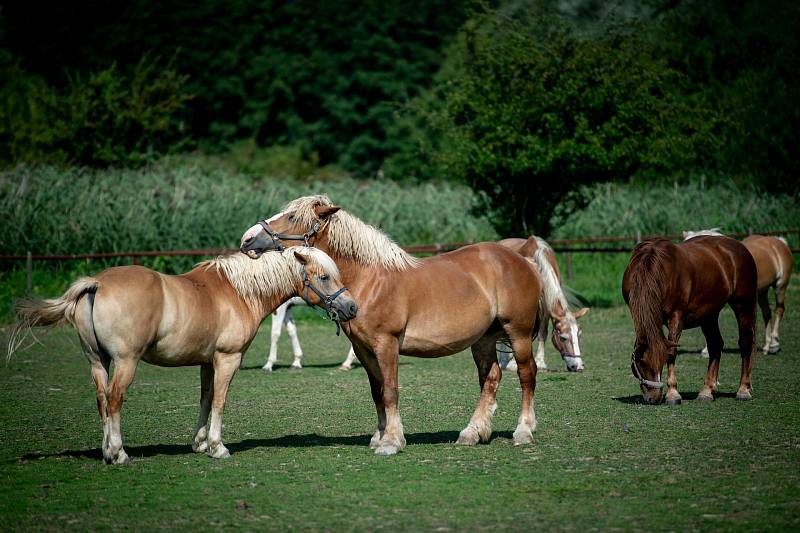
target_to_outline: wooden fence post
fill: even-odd
[[[638,244],[642,242],[641,235],[641,230],[637,229],[636,232],[636,243]]]

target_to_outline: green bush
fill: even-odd
[[[27,73],[8,52],[0,50],[0,105],[0,161],[7,164],[25,162],[64,164],[76,162],[98,166],[120,165],[137,166],[159,154],[176,150],[183,142],[184,132],[180,117],[190,96],[185,93],[186,77],[177,74],[170,64],[162,68],[157,62],[145,57],[127,75],[120,72],[115,65],[86,75],[75,73],[64,88],[58,89],[48,84],[43,78]]]

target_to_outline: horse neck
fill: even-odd
[[[222,297],[239,302],[239,309],[247,309],[252,318],[259,323],[263,320],[285,301],[299,293],[302,289],[302,282],[298,279],[295,286],[278,290],[271,294],[262,294],[254,298],[247,298],[238,292],[226,275],[216,269],[211,269],[200,266],[182,276],[198,281],[209,292],[212,297]],[[212,289],[215,285],[220,287],[222,293],[214,293]]]
[[[657,356],[660,364],[666,356],[666,340],[664,336],[662,327],[663,323],[662,317],[663,297],[661,285],[664,281],[663,276],[663,266],[656,264],[651,264],[653,268],[649,268],[640,260],[632,270],[632,285],[629,296],[629,302],[634,325],[637,346],[646,346],[650,352]]]

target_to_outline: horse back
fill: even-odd
[[[506,247],[525,257],[532,258],[539,249],[538,239],[535,235],[531,235],[528,239],[516,238],[508,238],[496,242],[501,245]],[[561,281],[561,272],[554,251],[549,246],[544,253],[546,259],[555,272],[558,280]]]
[[[758,235],[751,235],[741,241],[751,254],[755,262],[758,275],[758,290],[762,291],[773,285],[786,285],[791,274],[793,261],[791,250],[785,242],[775,237]]]

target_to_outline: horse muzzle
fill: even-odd
[[[240,251],[252,259],[258,259],[264,252],[278,250],[278,247],[275,245],[273,240],[266,238],[261,232],[258,235],[251,237],[241,243]]]
[[[335,302],[331,307],[331,314],[333,315],[333,319],[342,322],[348,321],[356,317],[358,311],[358,307],[354,300],[348,300],[350,301]]]

